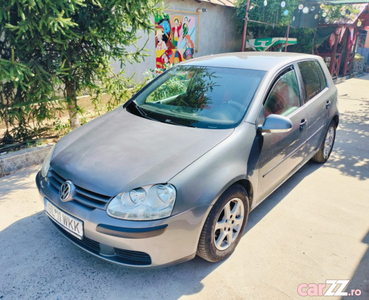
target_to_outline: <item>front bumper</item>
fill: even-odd
[[[113,262],[129,266],[142,267],[151,267],[177,263],[191,259],[196,255],[198,240],[204,223],[210,207],[206,206],[198,207],[170,217],[165,219],[150,221],[129,221],[116,219],[108,216],[105,210],[101,209],[92,209],[84,206],[74,201],[66,202],[61,202],[57,193],[49,187],[48,178],[43,178],[39,172],[36,177],[36,183],[41,196],[43,200],[47,199],[64,212],[82,221],[83,223],[84,234],[82,239],[77,238],[64,229],[50,218],[54,226],[66,237],[75,244],[88,252],[101,258]]]

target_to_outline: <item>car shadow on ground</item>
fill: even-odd
[[[72,244],[57,232],[43,212],[40,212],[17,221],[0,232],[0,243],[3,249],[0,259],[0,264],[5,271],[0,275],[0,299],[13,299],[26,295],[26,298],[37,298],[68,299],[76,296],[88,299],[113,299],[119,296],[120,299],[177,299],[185,295],[198,294],[204,287],[202,280],[223,263],[211,264],[197,257],[190,261],[177,265],[154,269],[137,269],[116,265],[97,258],[85,252]],[[266,215],[306,176],[318,169],[321,165],[313,163],[308,163],[293,176],[280,188],[261,204],[251,213],[246,231],[249,231]]]
[[[2,254],[0,258],[0,263],[2,271],[0,275],[0,299],[18,299],[24,297],[28,299],[167,299],[177,299],[184,295],[195,294],[201,291],[203,287],[202,280],[220,264],[210,264],[198,258],[183,264],[168,267],[153,269],[139,269],[129,268],[110,263],[89,254],[75,246],[58,233],[43,212],[40,212],[17,221],[0,232],[0,243],[2,247]]]
[[[363,180],[369,179],[369,153],[368,149],[369,145],[369,117],[368,113],[369,109],[369,100],[361,99],[353,99],[348,96],[341,96],[340,101],[360,101],[360,108],[353,111],[347,111],[341,115],[333,154],[326,164],[327,167],[331,167],[340,170],[343,175],[350,176]]]
[[[247,225],[244,234],[245,234],[249,231],[275,207],[306,177],[316,171],[324,165],[312,162],[309,162],[299,170],[268,197],[260,204],[250,213]]]

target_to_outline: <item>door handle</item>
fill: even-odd
[[[329,99],[326,103],[326,108],[327,110],[330,106],[331,102]]]
[[[300,130],[302,130],[307,123],[307,120],[306,119],[302,119],[300,123]]]

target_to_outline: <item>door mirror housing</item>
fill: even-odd
[[[272,114],[268,116],[267,116],[265,120],[263,125],[258,128],[259,132],[272,133],[284,133],[289,131],[292,129],[293,125],[290,119],[280,115]]]

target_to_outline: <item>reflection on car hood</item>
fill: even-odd
[[[69,134],[58,142],[50,166],[62,177],[73,181],[76,185],[97,193],[113,196],[123,191],[149,184],[164,183],[212,148],[225,139],[232,133],[233,129],[224,130],[202,129],[178,126],[149,120],[133,115],[119,108],[83,126]]]

